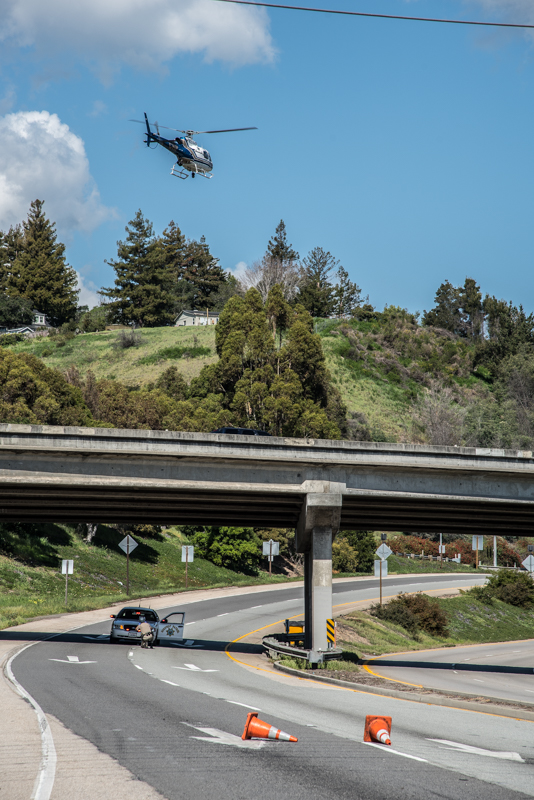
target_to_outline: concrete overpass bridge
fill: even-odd
[[[340,529],[431,531],[459,534],[530,535],[534,526],[534,461],[532,452],[461,448],[443,448],[412,445],[160,431],[101,429],[1,424],[0,429],[0,512],[2,521],[89,521],[262,526],[296,528],[296,550],[305,554],[305,609],[310,648],[326,648],[325,619],[331,616],[331,542]]]

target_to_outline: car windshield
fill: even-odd
[[[157,615],[152,610],[148,610],[136,608],[126,608],[121,610],[119,614],[117,615],[117,619],[129,619],[136,620],[141,616],[145,617],[145,620],[149,622],[157,622]]]

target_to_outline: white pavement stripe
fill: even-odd
[[[217,615],[217,617],[220,617],[228,615],[231,612],[227,612]]]
[[[440,744],[445,745],[447,749],[465,753],[506,760],[524,763],[524,760],[518,753],[509,751],[493,751],[448,740],[438,739],[431,738],[427,740]]]
[[[242,703],[235,701],[229,700],[225,698],[219,698],[229,703],[244,707],[253,711],[261,711],[261,709],[260,708],[254,707],[248,704]]]
[[[168,680],[162,679],[161,680],[161,681],[172,686],[179,687],[179,684],[177,684]]]
[[[142,666],[135,664],[134,665],[135,667],[141,670],[143,670]]]
[[[36,642],[32,642],[24,647],[12,656],[6,664],[5,672],[8,679],[14,687],[17,693],[30,703],[37,715],[41,737],[41,761],[30,800],[49,800],[54,786],[57,758],[53,737],[46,717],[40,706],[15,678],[11,668],[12,660],[29,647],[33,646]]]
[[[391,754],[395,754],[403,757],[421,762],[428,763],[428,760],[423,758],[418,757],[408,754],[397,751],[391,748],[391,746],[382,745],[377,743],[369,742],[363,742],[363,744],[378,748],[383,752],[386,752]]]

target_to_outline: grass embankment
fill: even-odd
[[[117,346],[119,331],[103,331],[98,333],[80,334],[69,339],[61,336],[27,340],[10,347],[16,353],[31,353],[42,359],[47,366],[63,371],[74,365],[83,377],[89,369],[93,371],[97,379],[107,378],[119,381],[130,386],[140,386],[156,381],[163,371],[172,365],[176,365],[188,383],[199,374],[203,366],[217,360],[215,349],[215,327],[175,327],[147,328],[139,331],[140,345],[124,348]]]
[[[328,662],[327,669],[331,672],[360,672],[365,675],[362,667],[357,664],[357,659],[396,653],[490,642],[501,642],[528,639],[534,637],[534,611],[516,607],[495,599],[489,604],[480,601],[467,592],[454,597],[435,600],[448,616],[449,635],[445,637],[432,636],[420,631],[417,641],[400,625],[378,620],[367,611],[357,611],[338,618],[337,641],[346,654],[343,660]],[[295,668],[303,668],[304,661],[287,659],[282,662]]]
[[[46,526],[46,537],[26,543],[31,549],[31,554],[19,552],[19,558],[0,557],[0,629],[25,622],[36,616],[101,608],[116,602],[126,602],[126,556],[117,546],[124,536],[111,528],[100,526],[94,543],[90,545],[83,542],[70,526],[50,524]],[[177,530],[170,528],[155,538],[134,537],[139,544],[130,557],[130,598],[140,597],[185,590],[185,565],[181,561],[181,548],[185,540]],[[210,588],[226,586],[279,583],[289,579],[274,575],[270,580],[267,573],[262,572],[257,576],[249,576],[216,566],[210,562],[195,557],[194,563],[188,565],[188,589]],[[68,590],[68,605],[65,609],[65,578],[60,573],[61,559],[73,559],[75,573],[69,577]]]
[[[481,375],[473,373],[474,348],[466,340],[456,339],[445,332],[436,329],[419,327],[409,315],[392,313],[379,320],[341,320],[318,321],[316,326],[333,380],[347,406],[352,428],[351,438],[379,441],[417,441],[418,435],[413,426],[413,403],[432,382],[454,387],[456,393],[466,403],[477,395],[488,395],[488,387]]]
[[[443,561],[443,562],[418,559],[412,559],[391,555],[388,559],[388,574],[435,573],[459,573],[457,572],[477,574],[477,570],[469,565],[448,561],[450,562]],[[484,571],[479,568],[479,572]]]

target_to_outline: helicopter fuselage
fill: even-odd
[[[210,173],[214,167],[209,152],[197,144],[191,137],[187,136],[170,139],[150,132],[145,140],[147,144],[154,142],[160,145],[176,156],[178,166],[182,167],[193,174],[200,173]]]

